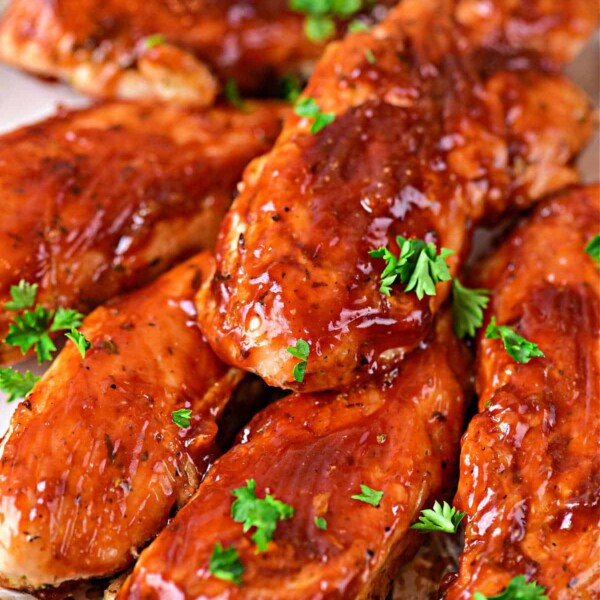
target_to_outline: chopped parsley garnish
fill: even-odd
[[[66,309],[60,306],[56,311],[50,327],[50,331],[55,332],[65,330],[70,330],[81,325],[83,318],[82,314],[72,309]]]
[[[211,556],[209,566],[209,570],[213,576],[219,579],[233,583],[237,585],[241,585],[241,578],[244,568],[239,558],[238,552],[233,547],[223,548],[220,543],[216,543]]]
[[[370,64],[375,64],[376,62],[376,58],[372,50],[368,48],[364,50],[364,53],[365,57],[369,63]]]
[[[485,335],[486,339],[502,339],[505,348],[509,355],[516,361],[520,363],[528,363],[532,358],[545,356],[536,344],[527,340],[515,332],[512,328],[503,325],[498,326],[496,322],[496,318],[493,316],[486,330]]]
[[[280,96],[281,97],[289,102],[295,102],[301,93],[302,89],[300,79],[294,73],[289,73],[282,76],[279,82]]]
[[[600,268],[600,234],[596,234],[588,243],[585,247],[585,252],[590,255],[595,262],[597,267]]]
[[[52,352],[57,349],[48,334],[53,312],[41,306],[37,306],[35,309],[25,311],[22,315],[17,315],[9,327],[9,332],[5,339],[6,344],[20,347],[23,354],[25,354],[33,347],[37,354],[39,363],[46,361],[51,359]]]
[[[369,25],[359,19],[355,19],[350,23],[347,30],[351,33],[364,32],[370,30]]]
[[[190,420],[192,416],[192,410],[183,408],[173,411],[171,414],[173,423],[180,428],[184,429],[190,426]]]
[[[224,93],[227,100],[231,105],[240,110],[242,110],[246,107],[243,99],[239,91],[237,84],[235,80],[231,78],[226,80],[224,88]]]
[[[411,525],[411,529],[416,529],[425,532],[432,532],[437,531],[449,533],[456,533],[459,525],[466,513],[457,510],[444,501],[442,506],[436,501],[432,509],[425,509],[421,511],[421,515],[418,522]]]
[[[240,487],[231,492],[237,498],[231,505],[231,515],[235,522],[243,523],[243,531],[246,532],[253,527],[256,529],[250,537],[255,543],[258,551],[266,551],[276,529],[278,521],[290,519],[294,513],[294,508],[268,494],[262,499],[257,498],[255,492],[256,482],[252,479],[247,481],[246,487]]]
[[[295,347],[288,347],[287,352],[296,358],[300,359],[300,362],[295,365],[293,372],[293,376],[296,381],[300,383],[303,382],[307,366],[307,362],[310,351],[309,343],[301,339],[296,342]]]
[[[166,37],[162,34],[154,34],[144,38],[143,42],[144,48],[149,50],[165,43],[166,43]]]
[[[11,402],[17,399],[26,397],[32,389],[35,384],[40,378],[35,376],[29,371],[23,374],[16,370],[11,368],[0,368],[0,391],[4,392],[8,395],[7,402]]]
[[[295,104],[294,111],[298,116],[306,118],[313,119],[310,131],[311,134],[315,134],[322,130],[335,120],[335,113],[322,113],[314,98],[309,97],[307,98],[299,98]]]
[[[384,259],[387,263],[380,277],[380,292],[389,297],[391,293],[391,287],[397,280],[406,285],[405,290],[407,292],[414,290],[419,300],[425,295],[434,296],[436,292],[435,284],[452,279],[445,259],[454,253],[454,251],[443,247],[438,255],[435,244],[418,239],[408,239],[398,234],[396,241],[401,251],[398,257],[384,247],[368,252],[372,257]]]
[[[352,495],[351,498],[371,505],[377,507],[378,507],[380,503],[383,496],[383,491],[378,491],[371,488],[365,485],[360,484],[361,492],[360,494]]]
[[[90,341],[79,331],[74,327],[69,332],[64,335],[75,344],[80,353],[82,358],[85,358],[86,352],[91,346]]]
[[[9,326],[9,332],[4,341],[10,345],[19,347],[24,355],[32,348],[36,351],[39,364],[51,359],[56,347],[49,334],[50,332],[69,331],[67,337],[75,342],[83,356],[90,345],[83,335],[75,329],[82,324],[83,315],[76,310],[60,307],[55,311],[39,305],[33,307],[37,293],[38,284],[29,284],[22,280],[19,285],[10,287],[12,300],[4,305],[10,310],[18,310],[27,309],[14,317],[13,321]]]
[[[486,596],[480,592],[476,592],[473,596],[474,600],[548,600],[548,596],[545,595],[545,589],[534,581],[528,583],[524,575],[517,575],[511,580],[506,588],[499,594],[492,596]]]
[[[458,279],[454,278],[452,290],[452,309],[454,330],[457,336],[462,339],[467,336],[474,337],[477,329],[480,328],[483,322],[483,312],[489,302],[489,290],[481,289],[470,289],[463,286]]]
[[[327,530],[327,522],[325,518],[321,517],[314,517],[314,522],[317,528],[321,530]]]
[[[12,311],[16,311],[31,307],[34,305],[37,294],[38,284],[29,284],[24,280],[20,280],[18,285],[12,285],[10,288],[11,301],[5,303],[5,309]]]
[[[309,40],[317,42],[328,39],[333,36],[336,30],[334,18],[349,18],[361,10],[362,6],[362,0],[290,0],[289,4],[291,9],[306,14],[304,26],[306,35]]]

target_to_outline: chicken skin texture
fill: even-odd
[[[218,455],[215,439],[217,429],[216,420],[243,373],[220,362],[204,340],[195,322],[193,295],[212,259],[206,254],[189,260],[145,288],[95,310],[86,319],[81,329],[92,344],[84,359],[70,341],[13,416],[9,430],[0,444],[0,585],[21,589],[55,586],[69,580],[109,575],[124,568],[133,561],[138,550],[164,527],[172,511],[183,505],[195,491],[209,462]],[[172,411],[183,408],[192,409],[191,426],[180,430],[172,420]]]
[[[289,0],[53,0],[14,0],[0,26],[0,59],[35,73],[63,79],[84,93],[103,98],[166,100],[190,105],[205,106],[213,103],[220,82],[233,77],[244,92],[258,92],[285,73],[307,71],[324,49],[325,42],[311,42],[304,32],[304,14],[289,10]],[[396,0],[380,0],[367,12],[374,16],[394,4]]]
[[[39,284],[38,301],[48,307],[67,306],[86,312],[115,295],[147,283],[176,261],[213,246],[221,219],[230,204],[243,169],[252,158],[268,150],[280,130],[281,117],[287,109],[279,104],[248,104],[248,113],[225,108],[202,111],[116,102],[59,115],[0,137],[0,192],[2,208],[0,223],[0,340],[5,337],[14,314],[5,310],[10,288],[22,279]],[[0,344],[0,363],[19,358],[20,350]]]
[[[258,414],[242,434],[241,442],[215,463],[192,500],[142,554],[134,570],[118,596],[119,600],[238,598],[254,599],[263,598],[307,599],[314,598],[384,598],[398,565],[410,557],[419,534],[408,529],[421,509],[448,486],[454,474],[464,415],[467,360],[451,331],[449,319],[440,321],[436,338],[406,360],[399,369],[387,377],[341,392],[287,396]],[[247,479],[255,479],[258,498],[268,493],[294,507],[293,518],[280,522],[266,552],[257,554],[250,538],[230,516],[233,489],[246,485]],[[213,577],[208,568],[215,543],[236,549],[244,566],[241,587]],[[384,493],[378,508],[350,497],[361,491],[361,483]],[[327,530],[319,529],[313,520],[319,516],[327,521]]]
[[[431,330],[432,318],[448,293],[448,285],[439,285],[436,297],[419,299],[396,284],[389,298],[379,291],[383,260],[370,257],[369,251],[384,246],[397,255],[396,236],[423,238],[455,251],[449,260],[451,274],[456,272],[468,251],[475,223],[529,203],[577,179],[571,161],[589,137],[593,118],[584,95],[562,76],[541,71],[535,60],[486,54],[485,61],[453,24],[451,6],[443,0],[404,0],[381,26],[331,45],[318,65],[303,97],[314,99],[324,114],[335,114],[335,120],[316,134],[310,133],[314,120],[291,114],[273,150],[247,174],[240,193],[223,223],[216,248],[216,275],[204,284],[199,295],[199,319],[212,346],[225,361],[258,374],[271,385],[305,391],[335,390],[385,369],[419,344]],[[294,359],[286,350],[301,339],[309,344],[310,356],[303,384],[293,378]]]
[[[474,284],[492,289],[488,318],[495,314],[498,323],[514,327],[519,334],[539,346],[545,357],[534,358],[527,364],[516,363],[505,350],[501,340],[478,339],[477,386],[479,393],[479,412],[471,422],[462,442],[460,479],[455,505],[467,513],[465,543],[458,576],[445,595],[446,600],[470,600],[477,590],[490,597],[502,591],[513,577],[521,574],[543,586],[549,600],[595,600],[600,593],[598,518],[600,503],[600,459],[597,448],[600,431],[600,275],[594,262],[583,249],[600,227],[600,186],[572,189],[542,204],[531,217],[521,224],[492,257],[477,268]]]

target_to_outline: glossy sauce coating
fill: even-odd
[[[543,204],[520,226],[488,261],[476,268],[474,284],[493,289],[488,316],[495,315],[499,324],[508,324],[546,353],[544,358],[535,358],[527,364],[514,363],[499,340],[478,339],[477,385],[479,393],[479,414],[471,421],[462,443],[460,482],[455,504],[467,513],[465,549],[461,557],[459,576],[446,593],[446,600],[470,600],[475,590],[490,596],[499,593],[515,575],[522,574],[544,586],[550,600],[594,600],[600,595],[599,545],[600,487],[600,457],[597,444],[600,437],[600,272],[583,248],[600,229],[600,187],[575,188]]]
[[[6,61],[39,74],[63,78],[83,92],[99,97],[139,98],[171,100],[186,104],[205,105],[211,104],[219,85],[215,76],[222,81],[233,77],[244,92],[258,92],[285,73],[308,70],[324,49],[325,42],[311,43],[304,31],[304,15],[290,11],[289,0],[58,0],[50,3],[40,0],[15,0],[0,28],[0,56]],[[370,5],[369,13],[379,15],[396,0],[381,0]],[[143,39],[156,34],[164,36],[165,42],[147,49]]]
[[[370,257],[368,251],[385,245],[397,254],[396,235],[433,241],[456,252],[449,261],[454,274],[468,251],[474,224],[522,206],[577,179],[570,161],[588,138],[593,120],[585,96],[563,77],[544,73],[523,55],[519,60],[471,56],[468,38],[462,37],[452,21],[451,6],[442,0],[404,0],[381,26],[331,45],[317,67],[303,96],[315,98],[323,113],[336,113],[336,120],[317,134],[310,134],[311,120],[291,115],[273,150],[246,172],[242,190],[224,221],[216,247],[217,271],[199,293],[199,318],[213,347],[227,362],[259,374],[271,385],[307,391],[336,389],[394,363],[427,336],[434,314],[447,295],[448,285],[438,285],[437,296],[419,301],[414,293],[403,293],[401,286],[394,286],[391,299],[379,293],[379,277],[385,262]],[[311,350],[305,381],[300,387],[292,376],[295,361],[286,350],[300,339],[307,341]]]
[[[0,585],[29,589],[76,579],[110,575],[132,563],[141,547],[162,529],[173,510],[182,506],[194,492],[208,464],[219,454],[215,445],[216,420],[243,373],[219,362],[203,338],[195,321],[193,295],[212,261],[206,253],[182,264],[146,288],[100,308],[86,318],[82,330],[93,345],[84,360],[70,341],[27,399],[20,404],[0,445]],[[190,428],[180,429],[172,422],[171,411],[187,407],[193,410]]]
[[[123,103],[108,103],[80,111],[62,112],[57,116],[0,137],[0,194],[2,201],[0,224],[0,339],[4,338],[14,315],[3,309],[11,287],[22,279],[39,284],[38,301],[49,307],[68,306],[85,312],[117,294],[149,282],[177,260],[212,246],[221,220],[230,203],[243,168],[253,158],[269,148],[280,129],[280,119],[288,108],[278,104],[248,105],[248,113],[226,108],[203,111]],[[0,345],[0,363],[20,357],[20,350]]]
[[[449,320],[440,321],[436,339],[410,357],[389,377],[339,393],[290,395],[259,413],[244,432],[240,442],[213,465],[197,494],[142,555],[118,598],[124,600],[219,598],[284,598],[288,599],[335,598],[362,599],[385,596],[398,565],[411,557],[419,535],[408,529],[423,506],[443,492],[452,480],[465,408],[466,359],[462,349],[453,337]],[[231,517],[232,490],[245,484],[247,479],[255,479],[259,498],[267,491],[295,508],[294,518],[280,523],[266,553],[256,554],[252,540]],[[242,587],[217,579],[209,573],[209,560],[216,542],[236,548],[245,567]],[[350,498],[360,492],[360,483],[385,493],[378,508]],[[318,529],[313,520],[318,516],[327,520],[327,530]]]

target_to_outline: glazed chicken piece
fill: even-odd
[[[447,295],[448,285],[438,286],[436,297],[419,299],[396,284],[389,298],[378,291],[385,261],[370,257],[369,251],[386,245],[397,256],[396,235],[427,239],[456,252],[448,261],[454,275],[468,251],[475,223],[522,206],[577,179],[571,162],[590,135],[592,120],[588,102],[582,93],[561,75],[542,73],[536,61],[523,55],[516,60],[487,52],[485,59],[454,26],[449,4],[443,0],[404,0],[381,26],[331,45],[316,69],[303,98],[316,100],[322,114],[335,114],[335,121],[312,135],[313,119],[291,115],[273,150],[253,169],[223,224],[216,248],[217,271],[199,293],[199,319],[212,346],[225,361],[261,375],[270,385],[307,391],[336,389],[392,365],[428,335],[433,316]],[[293,378],[294,359],[286,350],[300,340],[309,343],[310,355],[304,381],[300,386]],[[575,27],[571,37],[579,40]]]
[[[207,105],[212,103],[219,86],[218,79],[234,78],[243,91],[256,93],[285,73],[307,71],[323,50],[325,42],[310,42],[304,31],[304,14],[289,10],[289,0],[56,0],[50,3],[44,0],[14,0],[0,26],[0,59],[37,74],[63,79],[84,93],[101,98],[138,98],[168,100],[186,104]],[[395,0],[379,0],[378,4],[370,3],[369,14],[381,14],[382,8],[395,4]]]
[[[148,287],[95,310],[86,318],[82,330],[92,344],[83,361],[74,344],[68,343],[33,391],[18,407],[0,447],[0,585],[21,589],[33,589],[72,580],[109,575],[122,569],[132,562],[143,545],[162,529],[173,511],[183,505],[194,493],[208,464],[219,454],[214,440],[217,432],[216,420],[243,373],[220,362],[207,345],[195,322],[193,295],[213,259],[204,253],[175,268]],[[180,430],[172,421],[172,411],[183,408],[192,409],[191,426]]]
[[[213,245],[220,222],[229,205],[244,167],[254,157],[268,150],[280,130],[280,121],[287,108],[278,104],[248,104],[247,113],[223,107],[208,111],[123,103],[109,103],[83,110],[67,112],[0,137],[0,195],[2,199],[2,216],[0,220],[0,340],[4,339],[14,314],[4,310],[11,286],[23,279],[39,284],[38,301],[49,307],[68,306],[85,312],[117,294],[149,282],[175,262]],[[18,358],[21,352],[0,343],[0,363]]]
[[[455,505],[467,512],[465,542],[458,576],[445,595],[446,600],[470,600],[477,590],[488,596],[498,594],[516,574],[543,585],[550,600],[570,599],[593,600],[600,594],[598,518],[600,458],[597,448],[600,432],[600,279],[597,265],[583,248],[600,229],[600,186],[572,189],[540,206],[533,216],[522,223],[493,256],[477,268],[474,284],[493,289],[488,317],[495,315],[498,323],[513,326],[520,335],[539,346],[545,357],[534,358],[527,364],[516,363],[504,349],[502,341],[480,338],[478,345],[477,386],[479,393],[479,414],[471,421],[462,443],[460,480]]]
[[[384,598],[398,565],[411,557],[419,535],[409,527],[425,504],[442,494],[453,478],[464,415],[467,362],[464,353],[453,336],[449,319],[440,320],[436,338],[409,357],[395,373],[345,391],[288,396],[259,413],[243,433],[242,440],[214,464],[195,496],[141,556],[118,599],[269,598],[306,599],[345,598],[351,599]],[[293,518],[280,522],[266,552],[257,554],[254,543],[231,516],[232,490],[245,485],[248,479],[256,480],[256,495],[262,499],[267,492],[295,508]],[[235,548],[244,566],[241,587],[212,576],[208,566],[216,543]],[[361,484],[384,493],[378,507],[351,498],[361,492]],[[325,519],[327,529],[320,529],[314,521],[318,517]]]

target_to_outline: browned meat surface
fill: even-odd
[[[396,236],[435,239],[438,245],[456,251],[449,261],[454,274],[468,251],[474,224],[517,206],[522,206],[577,179],[570,162],[586,141],[591,129],[591,113],[585,96],[562,76],[544,73],[523,54],[518,61],[488,56],[482,64],[471,55],[470,41],[456,30],[449,4],[443,0],[404,0],[381,26],[331,45],[318,65],[303,97],[315,99],[322,112],[336,114],[335,121],[316,134],[309,133],[313,120],[292,115],[273,149],[247,178],[243,189],[225,220],[216,249],[216,275],[201,289],[199,319],[212,346],[225,361],[258,374],[271,385],[307,391],[337,388],[393,364],[427,335],[434,315],[450,288],[441,284],[435,297],[419,301],[414,293],[403,293],[401,286],[394,286],[390,299],[378,292],[383,260],[369,257],[369,250],[386,245],[397,255]],[[301,338],[311,346],[305,381],[300,387],[292,377],[295,360],[286,350]]]
[[[53,0],[14,0],[0,27],[0,56],[3,60],[38,74],[64,79],[85,93],[102,98],[139,98],[173,100],[186,104],[207,105],[213,101],[218,87],[217,79],[234,78],[244,91],[255,92],[287,71],[306,71],[323,50],[325,44],[310,42],[304,32],[304,16],[289,9],[289,0]],[[148,48],[144,38],[156,35],[164,36],[165,43]],[[381,13],[382,6],[395,4],[395,0],[379,0],[378,5],[369,4],[370,12]]]
[[[548,58],[559,63],[571,60],[581,48],[582,43],[597,27],[600,15],[597,0],[571,0],[567,1],[547,0],[457,0],[455,10],[456,24],[460,26],[472,43],[482,46],[494,46],[506,49],[521,48],[539,52]]]
[[[493,290],[488,317],[495,315],[499,324],[508,324],[546,353],[544,358],[534,358],[527,364],[514,363],[499,340],[478,340],[477,386],[479,393],[479,413],[470,423],[462,445],[460,480],[455,504],[467,513],[466,540],[458,577],[447,593],[446,600],[470,600],[476,590],[490,596],[499,593],[515,575],[522,574],[544,586],[550,600],[576,599],[593,600],[600,594],[598,517],[600,505],[600,457],[597,446],[600,435],[600,275],[591,257],[584,252],[584,247],[600,229],[600,187],[576,188],[541,205],[532,217],[523,222],[494,255],[476,270],[476,284]]]
[[[215,422],[242,373],[219,362],[203,338],[194,319],[193,295],[209,265],[209,255],[199,255],[168,273],[148,287],[100,308],[86,318],[82,329],[93,345],[83,361],[73,343],[67,345],[27,399],[19,405],[0,447],[0,585],[29,589],[76,579],[112,574],[131,563],[142,546],[163,528],[172,511],[185,503],[194,492],[208,464],[217,456]],[[190,428],[180,429],[172,422],[172,411],[186,407],[193,411]]]
[[[259,413],[244,432],[241,442],[216,462],[192,500],[142,555],[120,595],[120,599],[267,598],[305,599],[314,598],[383,599],[398,565],[412,555],[417,535],[408,529],[424,505],[440,495],[452,479],[464,417],[466,369],[464,355],[453,336],[448,318],[440,321],[436,338],[423,349],[411,355],[393,375],[344,392],[288,396]],[[294,517],[279,524],[266,553],[256,554],[254,544],[230,515],[233,489],[244,486],[247,479],[255,479],[257,496],[264,497],[265,490],[294,507]],[[209,562],[215,543],[235,547],[245,567],[242,587],[214,578],[209,571]],[[350,498],[359,492],[361,483],[384,493],[379,508]],[[314,517],[325,518],[327,530],[317,528]]]
[[[49,308],[64,305],[86,311],[121,292],[147,283],[170,265],[200,249],[212,247],[219,224],[232,199],[239,177],[248,161],[269,149],[280,128],[280,118],[287,109],[280,104],[259,104],[243,114],[228,108],[201,111],[123,103],[109,103],[85,110],[68,112],[0,137],[0,339],[4,338],[13,315],[4,309],[10,287],[23,279],[40,285],[38,300]],[[0,345],[0,363],[20,357],[20,351]]]

